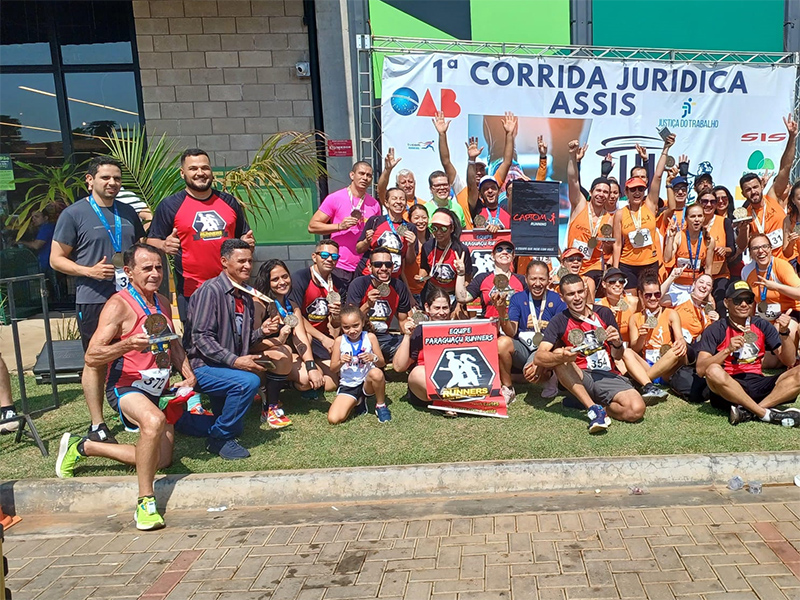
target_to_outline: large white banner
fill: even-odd
[[[651,173],[663,145],[656,128],[666,126],[678,139],[670,154],[677,160],[681,154],[689,155],[691,175],[711,170],[715,184],[724,185],[739,199],[738,180],[744,172],[777,169],[787,136],[782,118],[792,111],[796,70],[793,66],[722,65],[581,59],[490,57],[434,54],[386,56],[384,62],[382,95],[383,153],[391,146],[402,160],[396,170],[407,168],[416,174],[418,196],[428,199],[427,175],[440,168],[436,131],[430,118],[439,109],[451,120],[448,136],[452,161],[463,177],[467,162],[465,141],[475,135],[484,149],[481,158],[493,173],[502,158],[504,135],[501,120],[504,111],[513,111],[520,119],[512,177],[521,170],[533,179],[539,162],[537,138],[541,134],[548,146],[548,180],[566,180],[567,142],[575,138],[590,146],[581,166],[581,181],[586,188],[594,177],[599,176],[601,159],[610,152],[615,163],[612,175],[623,182],[638,160],[635,143],[648,148]]]

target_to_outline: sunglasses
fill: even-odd
[[[382,268],[393,268],[393,262],[391,261],[373,261],[372,260],[371,265],[379,269]]]
[[[429,226],[429,228],[430,232],[435,234],[441,232],[446,232],[450,229],[451,225],[443,225],[433,224]]]
[[[576,255],[565,258],[562,262],[578,262],[583,260],[583,255]]]
[[[749,296],[746,295],[730,299],[733,305],[739,305],[743,303],[748,305],[753,304],[754,300],[755,300],[754,296]]]
[[[495,252],[500,253],[514,254],[514,250],[512,247],[508,246],[498,246],[495,250]]]
[[[322,251],[317,253],[323,260],[331,259],[334,261],[338,261],[338,260],[340,256],[338,253],[331,253],[326,251]]]
[[[660,299],[662,296],[662,292],[658,291],[659,292],[643,293],[643,297],[646,298]]]
[[[616,285],[620,284],[625,285],[627,284],[627,279],[621,278],[623,279],[615,279],[609,280],[608,279],[607,284],[612,285]]]
[[[645,192],[647,188],[638,186],[637,187],[629,188],[627,189],[631,192],[645,193],[643,192]]]
[[[716,204],[718,200],[714,199],[703,199],[699,201],[701,205],[709,205]]]

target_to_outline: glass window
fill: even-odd
[[[74,151],[78,161],[88,158],[89,154],[107,152],[102,140],[112,131],[128,125],[136,125],[140,123],[134,74],[130,72],[107,72],[105,73],[69,73],[65,74],[68,107],[72,129]]]
[[[61,48],[62,62],[66,65],[91,64],[108,64],[131,63],[133,59],[132,55],[130,17],[131,3],[111,0],[103,2],[70,2],[58,3],[63,6],[56,23],[58,40]]]
[[[46,158],[63,158],[62,136],[55,94],[54,79],[53,74],[19,74],[5,73],[0,75],[0,154],[10,154],[12,158],[27,161]]]
[[[2,17],[0,21],[0,65],[49,65],[52,61],[45,11],[46,6],[41,3],[17,1],[3,1],[2,6]]]

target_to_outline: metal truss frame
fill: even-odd
[[[358,53],[358,106],[359,118],[357,130],[359,136],[358,159],[372,163],[378,171],[382,165],[380,142],[380,105],[376,100],[374,92],[374,71],[376,54],[413,54],[444,53],[476,55],[494,57],[549,57],[612,60],[616,61],[643,60],[670,63],[699,63],[708,64],[778,66],[794,65],[796,69],[800,66],[800,52],[784,52],[778,53],[669,49],[544,45],[379,36],[361,34],[356,36],[356,46]],[[796,75],[794,106],[794,119],[800,118],[800,75]],[[800,135],[792,170],[792,181],[800,177]]]

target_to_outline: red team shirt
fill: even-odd
[[[484,318],[498,317],[499,314],[495,306],[491,302],[491,294],[497,291],[493,283],[495,272],[478,274],[467,286],[467,292],[474,298],[479,298],[483,307]],[[520,292],[527,289],[524,279],[519,274],[511,273],[509,277],[509,286],[513,289],[514,293]],[[512,294],[509,294],[509,301]]]
[[[373,235],[370,245],[370,251],[380,247],[385,247],[390,251],[393,264],[393,277],[400,277],[402,263],[408,249],[408,242],[394,231],[402,224],[411,231],[416,231],[416,227],[406,222],[390,224],[388,215],[378,215],[368,219],[358,241],[366,240],[366,230],[373,230]],[[370,275],[369,258],[369,251],[359,263],[357,271],[364,275]]]
[[[772,351],[781,346],[781,339],[775,327],[765,320],[758,317],[752,317],[749,328],[756,334],[756,340],[751,343],[747,343],[738,351],[727,356],[722,365],[725,371],[731,376],[745,373],[751,373],[762,375],[762,361],[766,351]],[[728,318],[722,318],[706,328],[696,348],[698,352],[707,352],[713,356],[718,352],[727,347],[732,337],[743,335],[740,331],[729,326]]]
[[[457,251],[464,254],[465,270],[468,276],[472,270],[472,264],[470,252],[460,243],[455,243],[445,252],[436,246],[436,240],[432,237],[423,244],[420,266],[432,277],[431,281],[437,286],[451,293],[455,291],[456,270],[453,266]]]
[[[222,269],[220,254],[221,245],[227,239],[240,237],[250,230],[241,207],[234,197],[223,192],[214,191],[208,200],[200,200],[191,196],[185,190],[166,198],[157,207],[148,236],[155,239],[166,239],[175,227],[180,241],[180,248],[175,258],[175,267],[178,274],[177,292],[189,298],[204,281],[218,276]]]
[[[332,289],[328,290],[313,276],[310,267],[296,272],[292,275],[292,289],[289,295],[289,299],[292,305],[300,308],[303,315],[315,329],[326,335],[331,336],[328,328],[329,320],[329,309],[327,297],[332,290],[340,293],[344,287],[338,278],[331,276],[331,283]]]

